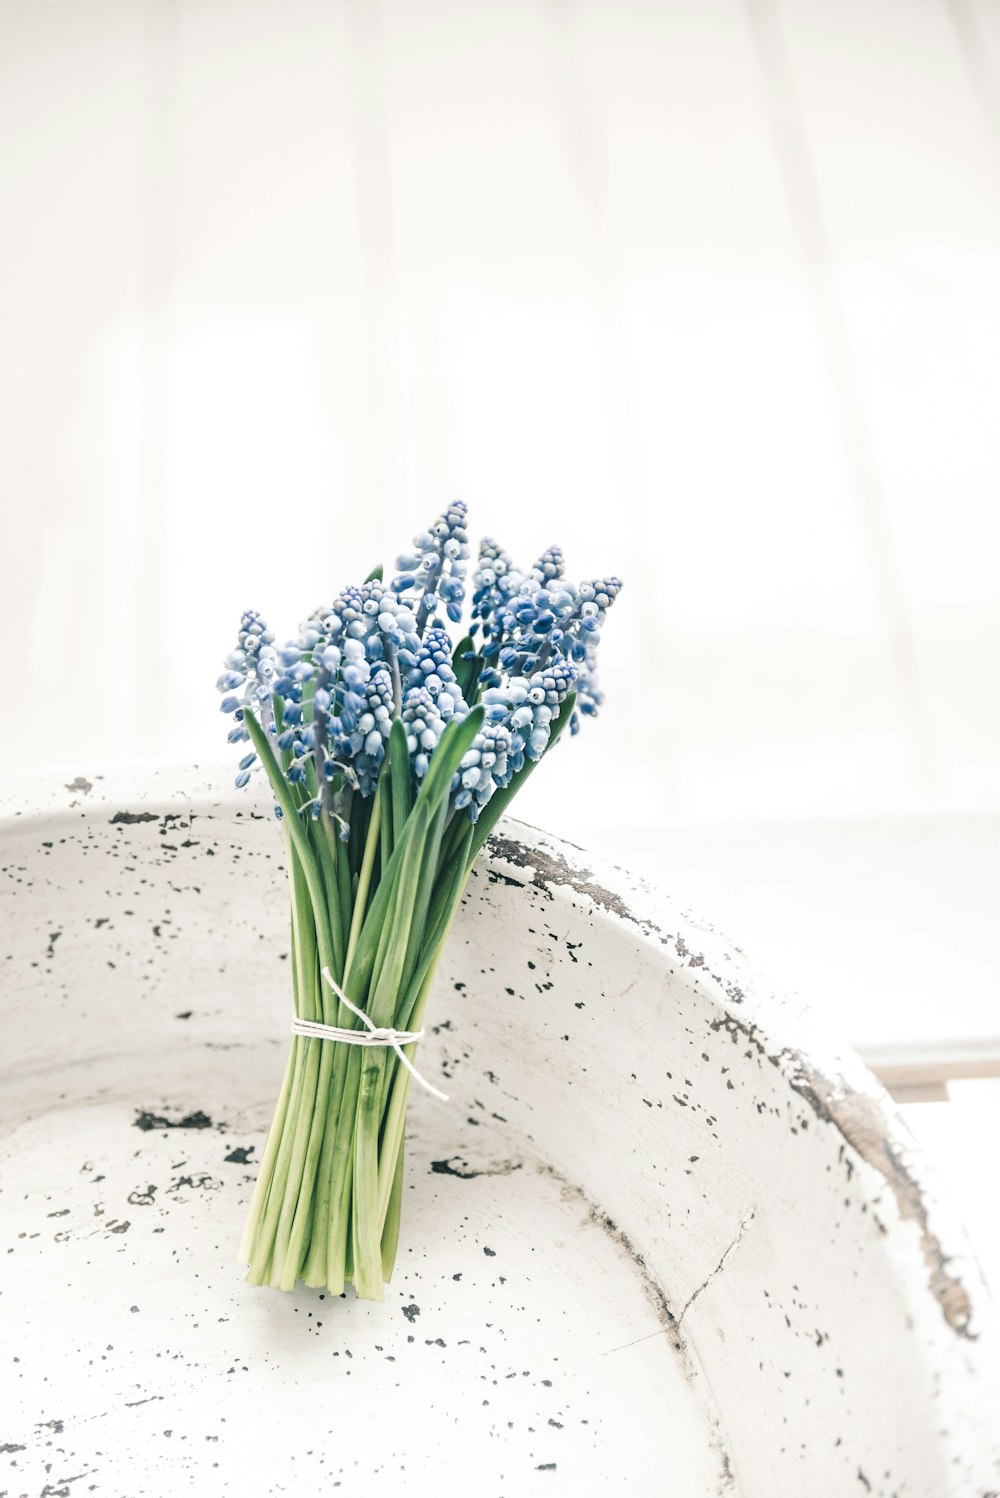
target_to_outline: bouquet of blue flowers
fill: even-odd
[[[241,1247],[251,1283],[292,1289],[298,1279],[339,1295],[349,1281],[363,1298],[381,1299],[393,1267],[398,1243],[406,1111],[416,1043],[435,969],[478,851],[517,790],[568,725],[576,733],[580,714],[596,713],[595,655],[604,619],[622,584],[614,577],[573,585],[565,580],[561,549],[553,547],[524,572],[492,540],[483,540],[473,575],[469,632],[455,643],[446,625],[461,621],[469,553],[465,504],[456,501],[397,563],[398,573],[387,586],[380,568],[311,616],[283,648],[256,612],[243,614],[236,646],[219,681],[223,711],[235,718],[229,741],[248,744],[235,783],[241,788],[261,769],[269,779],[284,839],[290,889],[294,1000],[293,1040]]]

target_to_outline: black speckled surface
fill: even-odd
[[[473,877],[429,1011],[420,1068],[448,1079],[449,1107],[418,1097],[412,1105],[400,1267],[382,1306],[248,1288],[233,1258],[284,1056],[288,1021],[287,918],[279,839],[261,807],[215,791],[215,775],[87,771],[9,790],[0,863],[6,933],[0,1154],[5,1386],[0,1444],[7,1494],[277,1493],[311,1487],[368,1493],[380,1479],[406,1495],[474,1486],[485,1494],[622,1492],[704,1498],[810,1493],[898,1498],[983,1498],[998,1484],[993,1414],[994,1326],[973,1262],[887,1100],[855,1058],[769,988],[726,940],[634,880],[542,835],[507,822]]]

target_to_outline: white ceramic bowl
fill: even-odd
[[[796,1006],[774,996],[727,941],[621,871],[510,821],[474,874],[433,998],[419,1064],[451,1102],[412,1095],[401,1254],[384,1305],[247,1287],[234,1256],[289,1037],[288,903],[269,803],[220,789],[229,772],[109,770],[10,783],[2,821],[5,954],[2,1076],[3,1428],[7,1494],[144,1495],[351,1492],[525,1494],[740,1495],[744,1498],[980,1498],[1000,1486],[995,1438],[994,1332],[984,1289],[961,1231],[939,1203],[905,1129],[873,1077]]]

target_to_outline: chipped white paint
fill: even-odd
[[[233,1258],[287,1043],[287,911],[278,840],[264,804],[218,790],[226,774],[118,771],[9,783],[0,830],[5,951],[0,1099],[3,1263],[3,1450],[8,1494],[158,1495],[370,1490],[379,1477],[403,1495],[471,1490],[496,1498],[599,1491],[692,1498],[816,1493],[825,1498],[982,1498],[1000,1486],[993,1436],[995,1335],[984,1291],[961,1232],[940,1203],[892,1106],[863,1067],[797,1008],[771,995],[727,941],[629,877],[529,828],[509,822],[474,876],[429,1013],[420,1069],[446,1082],[451,1104],[413,1097],[401,1260],[383,1306],[248,1288]]]

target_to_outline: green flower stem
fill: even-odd
[[[354,1128],[352,1236],[356,1290],[365,1298],[382,1299],[383,1290],[381,1243],[382,1220],[377,1208],[379,1172],[379,1137],[386,1050],[364,1051]],[[372,1022],[380,1027],[392,1021],[412,942],[418,941],[422,927],[421,877],[428,840],[434,835],[427,803],[420,803],[413,812],[413,828],[405,843],[405,852],[398,874],[391,919],[382,925],[367,1009]]]
[[[364,1298],[378,1300],[383,1299],[383,1284],[381,1244],[381,1221],[377,1209],[379,1164],[378,1116],[385,1062],[385,1051],[374,1049],[362,1052],[363,1060],[354,1130],[352,1232],[354,1259],[354,1280],[357,1293]]]
[[[287,825],[284,829],[287,868],[291,894],[292,960],[296,1013],[305,1018],[316,1018],[315,995],[316,949],[311,907],[302,867]],[[295,1134],[283,1128],[278,1135],[269,1135],[251,1209],[250,1221],[266,1219],[273,1213],[278,1220],[293,1163]],[[298,1117],[303,1083],[302,1047],[293,1042],[286,1074],[287,1096],[285,1116]],[[252,1276],[261,1284],[269,1278],[274,1234],[261,1236],[250,1262]]]
[[[401,721],[397,718],[393,723],[389,736],[387,757],[390,771],[390,781],[393,821],[393,844],[399,841],[413,802],[410,765],[406,734]]]
[[[391,856],[393,844],[394,825],[388,767],[384,764],[376,792],[380,805],[380,869],[385,869],[388,865]]]
[[[388,1284],[393,1273],[398,1246],[402,1198],[404,1145],[401,1141],[396,1157],[396,1167],[389,1202],[382,1229],[381,1248],[383,1282]]]
[[[275,1236],[275,1254],[281,1258],[280,1266],[275,1266],[281,1288],[293,1288],[300,1271],[303,1248],[307,1240],[316,1206],[317,1172],[323,1140],[326,1110],[323,1100],[329,1098],[331,1086],[330,1077],[333,1047],[297,1036],[299,1045],[305,1053],[300,1107],[309,1123],[308,1132],[296,1129],[293,1162],[289,1174],[289,1183]],[[314,1013],[310,1016],[330,1024],[336,1011],[335,997],[327,984],[320,979],[317,961],[314,955],[310,973],[311,994]],[[289,1207],[292,1213],[286,1239],[284,1235]]]
[[[291,840],[299,859],[308,890],[314,918],[322,965],[332,967],[333,957],[325,920],[325,896],[316,862],[302,822],[298,806],[291,796],[291,789],[277,763],[266,732],[252,712],[246,712],[244,722],[258,755],[268,774],[270,782],[286,823]]]
[[[331,1074],[336,1046],[307,1038],[304,1042],[311,1054],[309,1058],[314,1064],[318,1052],[318,1073],[310,1116],[310,1125],[301,1168],[296,1205],[285,1254],[280,1288],[291,1289],[300,1275],[304,1248],[316,1214],[322,1212],[321,1198],[329,1197],[322,1181],[317,1182],[317,1172],[326,1131],[331,1095]]]
[[[240,1246],[240,1259],[249,1264],[254,1252],[254,1237],[259,1219],[265,1208],[271,1186],[272,1173],[283,1133],[295,1069],[295,1049],[289,1049],[277,1103],[268,1133],[250,1203],[250,1209]],[[284,856],[292,901],[290,912],[290,926],[292,930],[292,982],[295,995],[295,1014],[299,1013],[299,995],[302,983],[299,967],[298,937],[295,932],[299,906],[295,894],[296,863],[287,829],[284,833]]]
[[[366,909],[370,881],[376,853],[379,845],[379,830],[381,815],[381,800],[376,796],[373,805],[358,884],[354,897],[354,908],[344,965],[345,978],[350,969],[359,937]]]
[[[459,813],[452,814],[447,826],[441,844],[441,851],[439,863],[439,868],[443,869],[450,864],[468,831],[471,825],[468,818]]]
[[[293,1112],[294,1128],[288,1131],[289,1149],[280,1155],[276,1179],[282,1187],[274,1229],[269,1284],[283,1288],[291,1288],[294,1284],[294,1275],[288,1285],[288,1248],[301,1189],[304,1163],[309,1141],[311,1119],[316,1099],[316,1086],[319,1064],[316,1047],[297,1035],[292,1042],[298,1052],[298,1085]]]
[[[316,1076],[316,1057],[307,1054],[311,1048],[298,1036],[293,1042],[285,1118],[295,1117],[296,1128],[283,1128],[268,1171],[263,1161],[258,1183],[266,1180],[270,1186],[265,1197],[251,1206],[251,1221],[256,1213],[258,1246],[251,1262],[252,1277],[258,1281],[287,1285],[290,1264],[296,1263],[296,1246],[304,1231],[302,1204],[313,1154],[312,1129],[306,1134],[305,1121],[316,1114],[315,1104],[323,1079]],[[296,1012],[306,1019],[323,1019],[325,999],[320,990],[317,958],[318,936],[306,878],[289,826],[285,824],[286,847],[292,896],[293,973],[295,978]]]
[[[353,1178],[353,1156],[355,1144],[354,1122],[356,1115],[363,1051],[358,1047],[335,1046],[345,1057],[339,1070],[339,1104],[335,1117],[329,1121],[330,1154],[328,1164],[330,1214],[327,1231],[327,1283],[332,1293],[339,1294],[351,1275],[348,1269],[348,1255],[351,1242],[350,1223],[352,1212],[351,1190]]]
[[[345,958],[338,975],[341,982],[346,971],[346,946],[352,922],[352,898],[348,846],[339,836],[334,835],[336,850],[336,868],[341,918],[341,926],[344,937]]]
[[[316,847],[326,900],[326,916],[334,962],[333,973],[339,978],[343,973],[345,954],[345,938],[341,912],[340,894],[337,864],[337,841],[327,821],[321,817],[312,823],[313,840]],[[325,1014],[333,998],[332,992],[324,996],[323,1010]]]
[[[294,1105],[295,1129],[289,1131],[289,1149],[278,1157],[282,1191],[276,1202],[276,1224],[273,1234],[273,1256],[270,1282],[287,1288],[289,1275],[289,1247],[297,1221],[311,1139],[310,1121],[314,1114],[317,1095],[319,1063],[315,1045],[295,1036],[293,1043],[299,1055]],[[308,898],[300,898],[296,931],[297,964],[300,976],[299,1011],[302,1018],[321,1019],[323,1011],[323,999],[319,989],[317,958],[319,931],[317,923],[311,919]],[[302,887],[297,878],[293,886],[297,893]]]
[[[250,1264],[255,1254],[255,1244],[259,1221],[263,1213],[269,1194],[275,1160],[283,1133],[292,1086],[295,1052],[290,1048],[274,1114],[268,1134],[238,1254],[240,1261]]]
[[[438,881],[431,904],[427,938],[420,961],[401,1005],[396,1027],[405,1030],[418,1030],[440,956],[460,903],[468,877],[465,860],[466,849],[462,848],[452,865]],[[396,1157],[402,1152],[410,1074],[397,1060],[383,1124],[378,1203],[379,1219],[384,1229],[391,1200],[394,1173],[398,1168]],[[409,1060],[413,1061],[418,1047],[416,1041],[403,1049]],[[466,841],[471,843],[472,823],[466,831]]]

